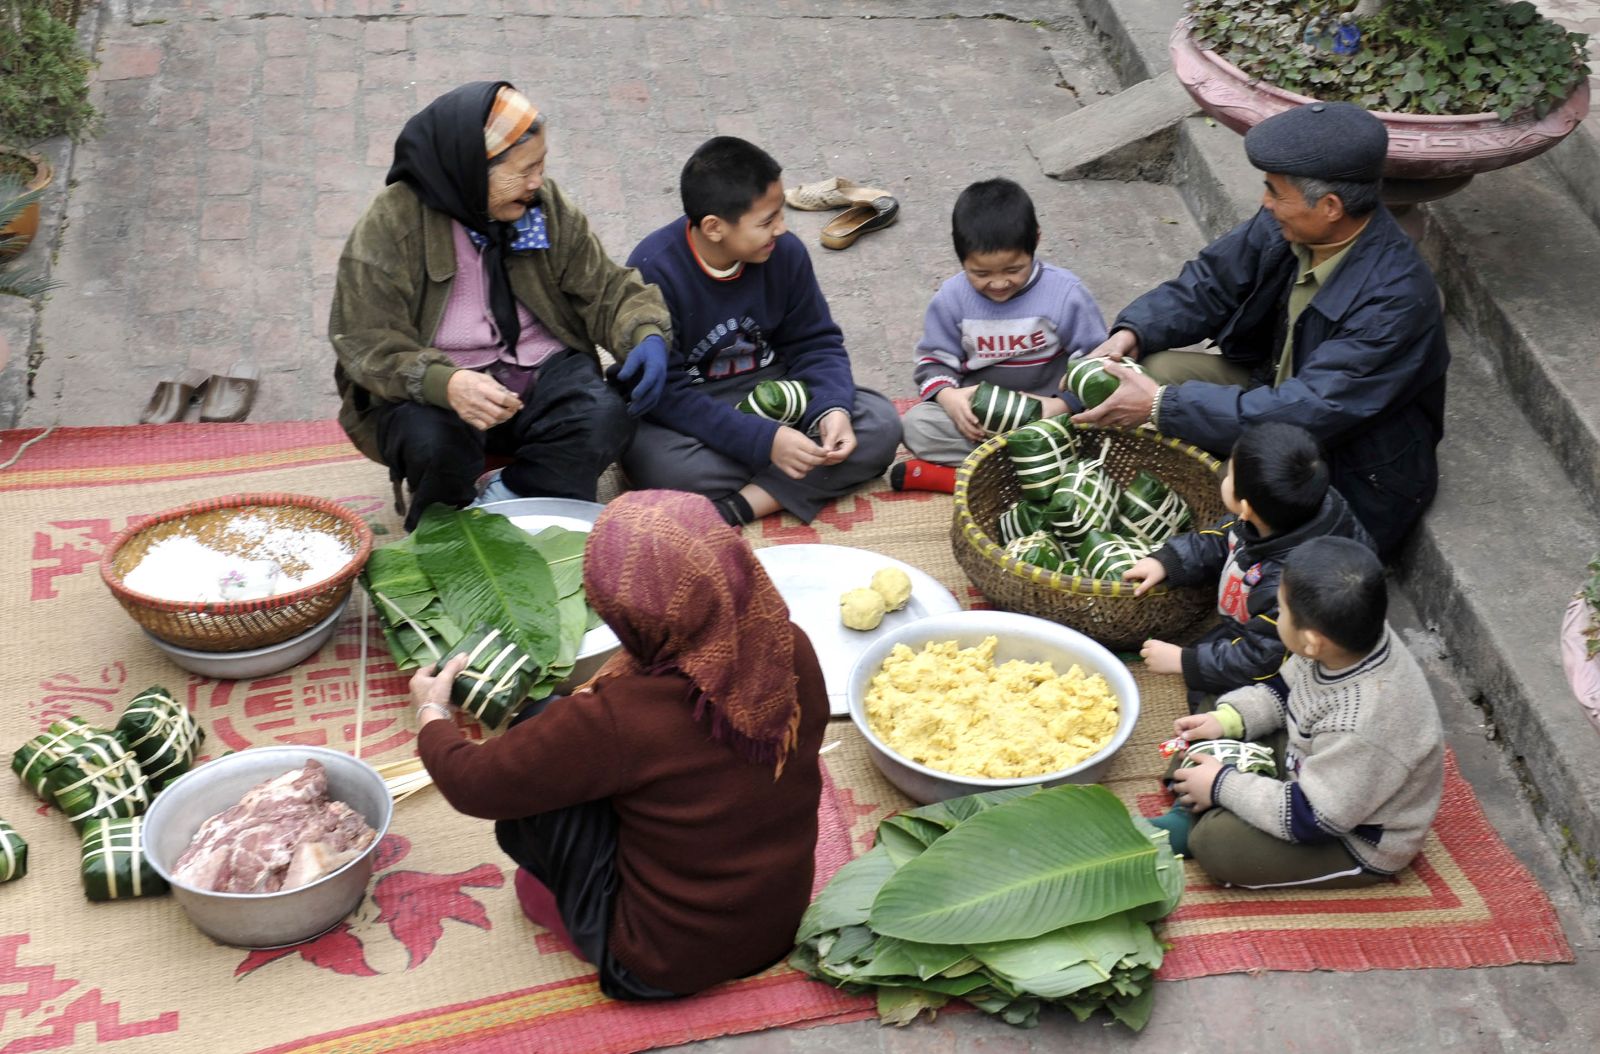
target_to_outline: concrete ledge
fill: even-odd
[[[1046,175],[1063,180],[1087,179],[1161,181],[1172,160],[1176,125],[1199,109],[1171,71],[1137,83],[1109,98],[1073,112],[1031,131],[1025,141]]]
[[[1593,224],[1600,225],[1600,128],[1593,119],[1587,119],[1565,140],[1533,163],[1557,176]]]
[[[1481,176],[1459,194],[1429,205],[1422,244],[1451,308],[1482,340],[1512,397],[1590,503],[1600,508],[1600,369],[1596,369],[1594,266],[1600,259],[1600,232],[1552,173],[1533,163]]]

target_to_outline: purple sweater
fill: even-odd
[[[914,379],[921,399],[931,399],[944,387],[969,387],[985,380],[1004,388],[1049,396],[1058,392],[1067,360],[1075,352],[1087,352],[1106,340],[1107,330],[1100,310],[1077,276],[1064,269],[1040,260],[1028,285],[1010,300],[997,303],[977,291],[963,273],[946,280],[927,307],[924,336],[917,346]]]
[[[629,256],[627,266],[638,268],[646,281],[660,288],[672,317],[674,332],[666,391],[648,419],[700,441],[756,471],[767,465],[779,423],[736,410],[732,402],[720,400],[703,391],[704,383],[736,377],[781,362],[786,368],[786,376],[807,383],[811,401],[798,427],[805,432],[829,408],[853,409],[855,388],[841,330],[832,318],[802,242],[791,232],[780,237],[774,254],[763,264],[746,264],[737,276],[725,280],[712,277],[701,267],[689,244],[687,220],[680,217],[644,238]]]

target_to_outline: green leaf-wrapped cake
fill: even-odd
[[[1045,505],[1035,502],[1019,500],[1003,511],[997,520],[997,535],[1003,545],[1008,544],[1020,538],[1045,528]]]
[[[447,663],[458,654],[469,656],[468,665],[456,677],[452,685],[452,702],[490,728],[498,728],[510,721],[526,702],[531,688],[543,672],[527,653],[498,629],[487,625],[481,625],[465,637],[442,662]]]
[[[79,717],[69,716],[51,724],[46,731],[26,742],[13,753],[12,770],[38,799],[49,802],[51,798],[45,786],[45,774],[68,750],[82,743],[88,735],[99,731]]]
[[[797,424],[805,414],[809,401],[809,391],[804,382],[790,379],[761,381],[735,406],[740,411],[791,426]]]
[[[1093,531],[1109,531],[1112,526],[1119,496],[1118,488],[1105,471],[1100,461],[1076,461],[1065,475],[1047,504],[1045,514],[1048,527],[1069,547],[1076,546]]]
[[[154,686],[143,691],[130,702],[117,723],[115,733],[135,756],[154,790],[158,791],[189,770],[198,754],[204,735],[190,711],[164,687]]]
[[[1277,767],[1272,749],[1265,744],[1233,739],[1217,739],[1193,743],[1187,747],[1178,767],[1191,767],[1199,757],[1211,757],[1225,764],[1234,766],[1240,772],[1255,773],[1270,777],[1277,777]]]
[[[58,807],[80,832],[88,821],[99,818],[140,816],[150,804],[149,782],[135,758],[114,734],[95,731],[65,752],[46,774],[46,787]]]
[[[1008,432],[1039,419],[1043,411],[1042,401],[1027,393],[997,386],[989,382],[980,382],[971,400],[971,408],[981,427],[990,435]]]
[[[27,870],[28,843],[4,820],[0,820],[0,884],[25,877]]]
[[[1020,538],[1005,546],[1004,551],[1006,555],[1023,562],[1049,570],[1070,574],[1074,573],[1070,559],[1057,540],[1047,532],[1040,531]]]
[[[1024,499],[1041,502],[1047,501],[1071,465],[1078,452],[1078,439],[1076,429],[1057,418],[1047,418],[1023,426],[1008,434],[1005,440],[1007,454],[1012,464]]]
[[[1105,580],[1120,580],[1122,575],[1150,551],[1138,539],[1130,539],[1103,531],[1090,531],[1077,550],[1077,557],[1083,574],[1093,578]]]
[[[1136,534],[1153,547],[1160,545],[1186,527],[1191,517],[1190,509],[1185,501],[1150,471],[1141,469],[1124,490],[1118,502],[1118,516],[1128,532]]]
[[[80,875],[86,896],[92,901],[109,901],[161,894],[168,890],[168,884],[153,868],[143,851],[141,835],[143,816],[91,820],[83,829]]]
[[[1105,369],[1108,360],[1102,357],[1077,359],[1069,367],[1063,380],[1063,387],[1073,392],[1083,403],[1086,408],[1094,408],[1107,399],[1117,389],[1121,382],[1119,377]],[[1123,360],[1121,364],[1143,374],[1143,368],[1130,360]]]

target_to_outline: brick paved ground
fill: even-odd
[[[1051,183],[1040,176],[1019,137],[1112,85],[1112,77],[1065,1],[1022,0],[997,17],[986,0],[396,0],[110,0],[101,26],[96,95],[107,115],[105,134],[77,150],[56,274],[65,284],[44,309],[43,360],[25,424],[132,423],[158,378],[189,363],[214,370],[244,358],[267,374],[253,420],[331,417],[335,409],[325,322],[333,266],[350,225],[382,181],[395,131],[418,106],[462,80],[503,76],[520,84],[552,117],[552,173],[583,206],[614,256],[675,213],[676,172],[688,150],[711,133],[743,134],[768,146],[798,182],[836,173],[890,187],[903,201],[901,224],[838,254],[814,247],[825,215],[792,214],[851,345],[859,379],[898,395],[909,391],[908,361],[928,295],[952,268],[947,211],[962,184],[996,173],[1022,180],[1039,200],[1046,255],[1079,271],[1109,313],[1174,270],[1202,239],[1172,187]],[[901,1032],[864,1024],[699,1043],[704,1052],[1116,1050],[1209,1051],[1571,1051],[1596,1049],[1594,938],[1495,745],[1485,742],[1460,692],[1446,697],[1453,744],[1493,819],[1559,903],[1579,965],[1391,974],[1233,976],[1162,986],[1156,1018],[1142,1037],[1052,1018],[1036,1033],[1019,1033],[971,1014]]]

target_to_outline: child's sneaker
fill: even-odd
[[[919,490],[953,494],[957,468],[918,459],[910,459],[895,464],[891,467],[889,475],[891,486],[895,491]]]

